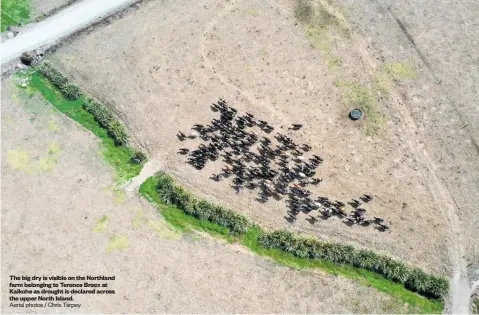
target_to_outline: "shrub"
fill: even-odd
[[[251,225],[251,224],[245,216],[235,213],[229,210],[228,210],[231,214],[231,219],[229,222],[229,228],[237,233],[242,234],[246,233],[249,229]]]
[[[402,262],[391,260],[390,265],[390,270],[389,268],[387,277],[396,282],[403,283],[403,284],[406,282],[410,275],[410,271],[408,266]]]
[[[275,230],[271,232],[267,233],[262,233],[259,238],[260,244],[265,248],[277,248],[286,251],[290,251],[290,248],[287,247],[287,244],[291,244],[293,242],[294,234],[291,232],[283,229],[281,230]]]
[[[116,145],[122,145],[126,144],[128,140],[128,136],[125,128],[121,123],[116,120],[113,120],[110,124],[107,130],[108,130],[109,135],[114,139]]]
[[[135,151],[131,159],[131,163],[136,164],[140,164],[144,163],[147,159],[147,158],[146,154],[140,151]]]
[[[196,203],[195,199],[186,191],[181,187],[175,186],[173,186],[173,203],[179,207],[180,209],[184,209],[192,205],[194,206]]]
[[[194,205],[194,213],[197,218],[201,220],[207,220],[211,221],[212,215],[212,205],[210,205],[207,201],[203,200],[200,201]]]
[[[76,86],[71,84],[66,84],[61,90],[61,91],[65,98],[72,100],[75,100],[79,98],[81,94],[81,93],[80,89]]]
[[[445,297],[448,292],[449,288],[449,282],[446,278],[442,277],[438,277],[431,275],[429,275],[429,280],[427,288],[425,293],[430,296],[433,297]]]
[[[418,268],[413,268],[415,269],[412,269],[409,277],[405,284],[406,286],[407,287],[418,292],[423,293],[425,292],[428,285],[428,281],[429,279],[427,274],[422,270]]]
[[[173,179],[165,174],[161,173],[158,176],[158,182],[157,189],[160,200],[166,204],[173,204],[174,199],[173,194],[174,196],[174,186]]]
[[[58,88],[64,97],[71,100],[74,100],[80,97],[81,93],[80,89],[76,86],[68,83],[68,79],[65,77],[48,62],[46,62],[41,65],[39,69],[40,73],[46,77],[54,86]]]
[[[28,52],[24,52],[20,58],[20,60],[24,65],[29,66],[33,63],[34,59],[34,55],[32,53]]]
[[[101,126],[107,130],[110,137],[114,140],[116,145],[122,145],[126,144],[128,140],[128,136],[125,127],[118,121],[114,117],[109,109],[105,105],[94,100],[89,99],[85,102],[84,106],[85,110],[92,114]],[[145,159],[146,161],[146,156],[142,153]]]
[[[472,303],[472,314],[479,314],[479,298],[475,298]]]
[[[338,263],[350,264],[354,266],[363,268],[383,275],[386,279],[405,284],[406,287],[423,295],[434,298],[440,298],[446,296],[449,286],[447,279],[426,274],[423,270],[416,268],[413,269],[402,262],[398,261],[386,256],[379,255],[369,250],[358,250],[349,245],[336,244],[332,243],[322,242],[314,238],[299,236],[287,230],[276,230],[263,233],[259,238],[260,245],[266,248],[276,248],[291,253],[296,256],[302,258],[311,258],[322,259]]]
[[[60,89],[60,91],[68,84],[68,80],[58,71],[52,67],[50,63],[46,62],[41,65],[39,69],[39,70],[41,74],[45,76],[53,85]]]
[[[87,100],[84,105],[85,110],[92,114],[98,122],[100,126],[106,129],[108,129],[110,125],[110,124],[114,119],[114,118],[109,109],[104,105],[93,100]]]
[[[158,184],[157,189],[160,199],[167,204],[173,204],[185,212],[201,220],[206,220],[227,228],[233,233],[239,234],[243,234],[247,232],[251,224],[246,217],[223,207],[215,205],[205,200],[197,200],[189,193],[181,187],[175,185],[173,179],[164,173],[160,173],[158,176]]]
[[[377,260],[377,254],[372,251],[368,250],[361,249],[359,250],[358,250],[355,256],[355,261],[353,262],[354,266],[355,266],[370,270],[374,270],[375,268],[375,264]]]

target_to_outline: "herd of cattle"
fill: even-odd
[[[372,224],[379,230],[384,231],[389,229],[382,218],[375,217],[371,219],[366,219],[366,210],[360,205],[373,201],[373,196],[366,194],[360,197],[360,200],[352,199],[348,204],[354,209],[349,215],[346,211],[346,204],[340,201],[330,200],[326,197],[313,198],[306,186],[320,184],[323,179],[316,177],[317,169],[324,160],[319,156],[308,152],[313,148],[307,144],[296,144],[292,138],[279,132],[274,135],[276,143],[268,136],[275,129],[266,121],[256,119],[253,114],[247,113],[240,115],[236,109],[228,105],[226,101],[220,98],[218,102],[211,105],[212,110],[220,113],[219,119],[213,119],[209,125],[195,124],[191,132],[185,133],[179,131],[177,137],[181,140],[200,138],[207,142],[196,149],[181,148],[178,153],[188,156],[187,162],[199,170],[203,168],[208,161],[217,161],[221,156],[225,164],[221,173],[212,175],[211,180],[220,181],[225,178],[232,177],[232,186],[237,193],[246,188],[251,190],[259,189],[259,202],[266,202],[270,196],[278,200],[287,197],[288,215],[284,217],[291,223],[297,220],[297,215],[301,212],[308,214],[307,220],[312,224],[318,221],[318,216],[311,215],[313,210],[318,210],[321,218],[327,219],[333,216],[345,219],[343,222],[350,225],[368,226]],[[288,129],[297,130],[302,129],[303,124],[294,124]],[[258,128],[264,132],[265,136],[261,136],[250,129]],[[311,155],[308,159],[305,155]]]

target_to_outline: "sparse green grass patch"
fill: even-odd
[[[314,5],[311,0],[295,0],[294,15],[297,21],[301,23],[305,29],[307,37],[311,45],[324,53],[324,60],[330,70],[333,71],[338,70],[342,63],[341,59],[333,54],[331,47],[335,40],[335,37],[350,39],[350,31],[345,19],[339,8],[330,4],[324,5]]]
[[[332,40],[328,29],[324,27],[319,27],[313,24],[309,24],[306,29],[306,34],[310,43],[316,48],[320,50],[326,54],[330,54],[331,48],[331,42]],[[334,57],[329,57],[332,58]]]
[[[348,106],[352,108],[358,108],[362,110],[365,118],[362,121],[362,125],[364,130],[367,135],[374,136],[380,134],[382,128],[384,127],[386,120],[385,116],[379,112],[378,105],[374,89],[362,86],[356,83],[348,82],[336,82],[336,84],[340,89],[342,101]]]
[[[384,66],[384,71],[389,74],[392,78],[396,80],[403,79],[414,79],[418,77],[418,75],[415,69],[411,66],[407,64],[401,63],[386,63]]]
[[[16,26],[20,24],[24,24],[29,22],[30,12],[30,0],[1,0],[1,32],[5,32],[8,26]]]
[[[333,57],[329,54],[330,55],[326,55],[324,59],[325,59],[326,64],[328,65],[328,69],[331,71],[335,71],[339,69],[341,67],[342,63],[341,59],[338,57]]]
[[[105,229],[107,224],[108,218],[106,215],[103,215],[97,222],[94,228],[93,227],[93,231],[99,233],[104,232]]]
[[[384,97],[388,97],[393,86],[393,82],[390,76],[386,72],[382,71],[376,71],[372,76],[371,81],[372,91],[378,93],[379,96]]]
[[[137,211],[134,217],[131,222],[134,229],[138,229],[139,228],[144,224],[148,222],[148,221],[144,216],[144,214],[142,210],[140,209],[141,210]]]
[[[109,244],[108,242],[106,249],[107,253],[110,253],[116,250],[120,250],[127,249],[129,246],[129,241],[127,236],[119,235],[115,235],[110,238]]]
[[[252,16],[255,17],[257,17],[259,14],[257,9],[253,8],[252,8],[248,10],[247,13]]]

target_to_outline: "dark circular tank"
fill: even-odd
[[[350,119],[355,120],[356,120],[360,119],[362,115],[362,111],[361,110],[356,108],[357,109],[353,109],[349,114]]]

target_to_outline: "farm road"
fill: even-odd
[[[36,49],[42,46],[50,45],[59,40],[88,25],[98,19],[106,16],[118,9],[126,6],[134,2],[134,0],[85,0],[69,7],[55,15],[39,23],[32,28],[3,43],[0,55],[1,65],[5,64],[20,56],[23,52]]]

